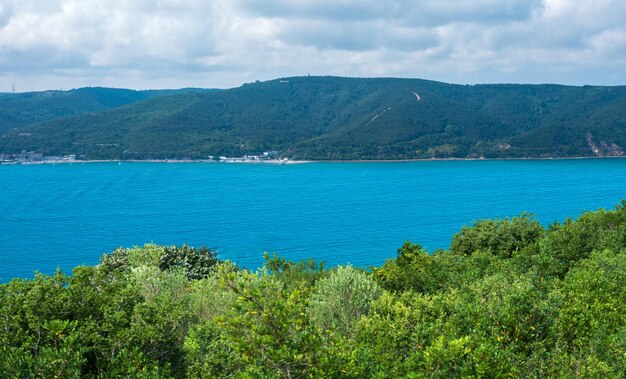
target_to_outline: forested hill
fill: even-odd
[[[126,89],[92,87],[75,89],[67,91],[58,90],[50,91],[20,93],[16,94],[0,93],[0,135],[14,128],[18,129],[35,123],[53,120],[85,113],[96,112],[118,107],[142,100],[161,95],[166,95],[178,92],[198,91],[194,89],[168,90],[152,90],[138,91]]]
[[[33,124],[4,134],[0,139],[0,152],[11,153],[25,149],[50,154],[82,154],[89,158],[204,158],[210,155],[238,156],[272,150],[296,159],[411,159],[416,158],[622,156],[626,147],[626,87],[538,85],[455,85],[416,79],[365,79],[330,77],[292,77],[248,84],[224,91],[184,93],[155,97],[113,109]]]

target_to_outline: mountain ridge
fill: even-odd
[[[31,124],[0,134],[0,153],[30,150],[48,154],[77,154],[96,159],[205,158],[210,155],[238,156],[272,150],[296,159],[334,160],[351,159],[489,158],[565,157],[580,156],[623,156],[626,145],[626,86],[569,86],[553,84],[493,84],[459,85],[421,79],[316,77],[303,76],[282,78],[245,84],[239,87],[216,91],[185,91],[163,94],[98,111],[73,115]]]

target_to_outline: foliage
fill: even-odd
[[[537,241],[544,235],[545,231],[538,221],[524,214],[520,216],[511,219],[495,220],[483,220],[475,222],[471,227],[464,226],[459,233],[454,235],[450,248],[451,253],[470,255],[478,251],[488,252],[503,258],[508,258],[512,257],[514,253],[518,252]]]
[[[211,274],[213,266],[217,265],[217,254],[211,251],[205,246],[198,249],[189,246],[185,244],[181,247],[173,246],[164,248],[163,253],[160,258],[159,268],[162,270],[170,270],[174,268],[182,268],[189,280],[193,280],[205,278]]]
[[[181,270],[186,275],[189,280],[196,280],[208,277],[212,272],[214,267],[219,261],[217,258],[217,253],[211,251],[206,247],[197,248],[186,245],[178,246],[159,246],[152,244],[147,244],[140,248],[133,248],[129,249],[119,248],[111,253],[104,254],[100,261],[100,265],[106,270],[126,270],[146,266],[158,268],[162,271]]]
[[[368,274],[351,266],[339,266],[327,277],[319,280],[309,302],[308,310],[313,323],[323,331],[334,331],[345,337],[352,337],[357,323],[361,317],[369,314],[371,302],[379,297],[381,292],[378,286]]]
[[[374,277],[383,288],[393,291],[403,291],[409,289],[419,292],[425,292],[431,290],[432,283],[428,279],[432,277],[433,267],[433,256],[426,251],[422,249],[420,245],[414,244],[407,241],[398,251],[397,258],[386,261],[384,265],[380,268],[373,268]]]
[[[238,274],[228,272],[221,280],[225,289],[233,292],[237,297],[233,307],[233,311],[218,320],[219,325],[225,330],[227,338],[231,339],[242,361],[248,364],[245,370],[250,374],[278,375],[284,377],[298,377],[307,372],[316,372],[319,365],[322,342],[320,335],[311,327],[306,316],[306,308],[307,288],[289,289],[281,282],[270,276],[242,272]]]
[[[280,257],[275,254],[271,257],[266,251],[263,256],[266,260],[263,269],[288,286],[302,286],[304,281],[307,287],[313,286],[317,280],[326,275],[324,262],[317,262],[313,259],[309,259],[296,262]]]
[[[608,376],[623,377],[626,373],[626,316],[626,253],[617,254],[609,250],[593,252],[590,257],[582,261],[568,272],[562,287],[562,306],[553,326],[554,338],[567,361],[569,370],[560,370],[568,375],[574,375],[578,370],[585,376]]]
[[[162,256],[164,252],[164,247],[151,244],[146,244],[141,248],[137,247],[129,248],[119,248],[110,253],[106,253],[101,257],[99,266],[104,270],[108,272],[109,271],[119,270],[124,271],[132,269],[133,267],[148,266],[158,267]]]
[[[601,209],[595,212],[589,212],[582,215],[576,220],[568,219],[562,224],[556,223],[550,226],[548,233],[548,237],[541,241],[541,252],[552,261],[553,269],[556,274],[563,276],[576,262],[589,256],[593,250],[600,250],[609,249],[615,251],[623,251],[626,247],[626,201],[623,200],[612,212]]]
[[[398,256],[369,272],[345,265],[328,270],[313,260],[298,262],[266,254],[266,265],[255,273],[217,259],[207,248],[147,246],[116,250],[103,256],[99,265],[76,267],[70,276],[61,272],[0,284],[0,371],[4,377],[47,377],[70,378],[130,377],[150,378],[191,377],[377,378],[398,377],[600,377],[623,378],[626,373],[626,202],[611,210],[601,209],[544,229],[528,215],[502,220],[483,220],[463,228],[454,238],[450,250],[430,253],[409,241],[398,250]]]

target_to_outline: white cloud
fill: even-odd
[[[13,6],[11,0],[0,0],[0,28],[6,26],[9,22],[13,14]]]
[[[247,81],[308,73],[328,75],[421,77],[451,82],[542,82],[622,84],[626,81],[626,31],[626,3],[619,0],[478,0],[471,2],[460,0],[298,0],[241,0],[219,1],[189,0],[45,0],[0,0],[0,92],[14,81],[22,90],[94,85],[148,88],[193,86],[220,87],[235,86]]]
[[[406,0],[391,0],[387,1],[367,0],[329,0],[303,1],[281,0],[234,0],[242,10],[256,16],[284,18],[328,19],[338,21],[361,20],[384,19],[410,23],[417,26],[433,26],[458,21],[500,22],[506,20],[527,18],[537,6],[541,6],[540,0],[476,0],[472,1],[456,0],[424,0],[420,1]]]

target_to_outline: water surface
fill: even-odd
[[[519,215],[523,211],[532,211],[543,224],[579,215],[582,211],[613,207],[626,197],[626,159],[584,159],[577,160],[479,161],[439,161],[376,163],[316,163],[292,165],[182,163],[90,163],[0,166],[0,282],[15,277],[31,277],[34,270],[51,273],[58,267],[67,272],[78,264],[96,264],[101,255],[120,246],[142,245],[146,243],[206,245],[219,251],[220,257],[234,260],[240,265],[252,268],[261,266],[263,251],[276,252],[292,259],[314,257],[330,264],[379,265],[396,254],[396,250],[407,240],[419,243],[431,250],[448,247],[453,233],[477,219]]]

